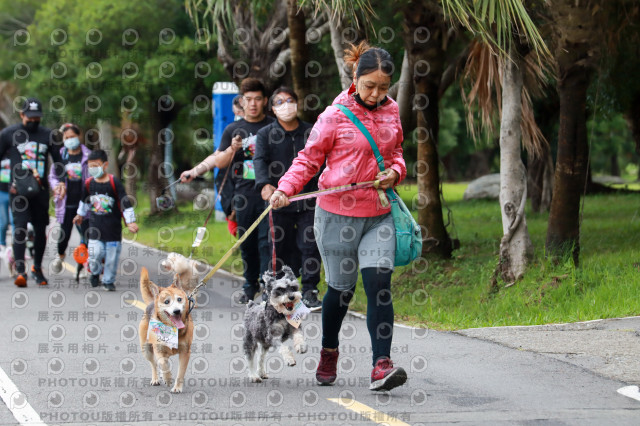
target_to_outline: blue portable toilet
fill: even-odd
[[[232,82],[217,82],[213,84],[212,95],[213,135],[214,152],[219,146],[223,132],[227,125],[234,121],[234,116],[232,108],[233,99],[238,94],[239,90],[236,84]],[[225,216],[220,201],[216,201],[216,221],[225,221]],[[214,177],[217,176],[219,169],[214,170]],[[225,184],[229,184],[229,176]]]

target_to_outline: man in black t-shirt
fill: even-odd
[[[273,119],[265,115],[264,110],[268,101],[265,87],[258,79],[248,78],[242,81],[240,89],[245,117],[234,122],[225,127],[218,150],[195,167],[182,173],[181,178],[183,182],[187,182],[215,167],[222,168],[230,167],[229,176],[234,187],[233,208],[236,212],[236,219],[238,226],[238,237],[242,236],[247,229],[254,223],[267,206],[260,193],[255,187],[255,176],[253,164],[253,158],[255,151],[256,133],[263,127],[271,123]],[[244,292],[238,302],[247,303],[254,298],[259,289],[259,278],[268,268],[270,257],[268,238],[268,221],[264,219],[240,247],[244,268]]]
[[[41,266],[46,244],[46,227],[49,222],[48,210],[49,206],[49,191],[47,175],[47,168],[48,155],[52,157],[55,172],[57,176],[63,176],[64,170],[58,146],[53,143],[50,130],[40,125],[42,114],[42,104],[37,98],[27,98],[22,107],[20,114],[22,122],[4,129],[0,133],[0,159],[6,154],[10,161],[11,172],[9,193],[15,228],[13,244],[14,255],[16,262],[17,276],[14,283],[21,288],[27,285],[26,266],[24,261],[27,236],[27,224],[31,222],[34,229],[34,263],[31,269],[34,280],[40,285],[47,285],[48,281],[43,275]],[[38,181],[39,191],[29,198],[18,194],[16,188],[16,180],[25,178],[29,173],[33,173]],[[64,193],[64,184],[61,183],[53,189],[57,193]]]

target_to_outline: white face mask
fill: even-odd
[[[66,139],[64,142],[65,147],[69,150],[73,150],[77,149],[80,145],[80,142],[78,137],[71,137],[73,138]]]
[[[297,103],[284,103],[281,105],[273,108],[274,113],[278,119],[284,122],[289,122],[295,119],[297,115]]]
[[[89,167],[88,171],[91,176],[97,179],[103,176],[104,172],[103,168],[99,166],[97,167]]]

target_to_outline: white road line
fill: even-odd
[[[43,422],[38,414],[28,402],[25,394],[21,392],[7,375],[4,370],[0,367],[0,396],[20,425],[37,425],[46,426],[46,423]]]
[[[616,391],[620,394],[636,400],[640,401],[640,390],[638,386],[632,385],[634,386],[630,386],[622,387]]]

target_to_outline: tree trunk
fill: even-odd
[[[469,158],[469,162],[463,173],[464,178],[468,180],[473,180],[491,173],[491,165],[495,156],[500,150],[497,148],[484,148],[470,154]],[[496,147],[498,144],[496,141]]]
[[[305,104],[305,100],[310,92],[310,79],[305,77],[305,68],[309,60],[308,49],[306,43],[306,30],[305,15],[302,9],[299,8],[297,0],[288,0],[287,11],[287,16],[289,31],[289,45],[291,53],[291,72],[293,83],[293,88],[301,102],[301,106]],[[299,108],[299,116],[302,120],[309,121],[313,120],[313,116],[304,108]]]
[[[108,163],[107,172],[114,175],[115,177],[120,178],[119,164],[117,160],[117,156],[114,149],[112,128],[111,123],[102,119],[99,119],[97,124],[100,136],[99,148],[105,151],[107,154],[109,165]]]
[[[408,140],[411,133],[416,127],[416,114],[413,108],[412,100],[414,96],[415,87],[412,80],[413,73],[412,73],[407,52],[405,51],[402,64],[400,77],[397,83],[397,95],[396,100],[399,108],[399,112],[405,140]]]
[[[618,156],[617,153],[610,155],[610,167],[611,167],[610,171],[612,176],[616,176],[618,177],[621,175],[620,168],[618,160]]]
[[[453,249],[451,240],[444,225],[440,190],[439,159],[437,150],[439,127],[439,88],[445,60],[445,52],[443,48],[443,37],[446,37],[442,11],[437,3],[411,2],[403,9],[405,29],[405,48],[408,53],[410,68],[414,72],[415,98],[414,104],[417,110],[417,127],[418,193],[419,197],[418,222],[426,231],[423,247],[423,256],[435,256],[441,258],[450,258]],[[418,40],[415,36],[426,25],[430,31],[430,37],[426,40]]]
[[[528,166],[528,192],[531,203],[532,210],[537,213],[548,212],[550,207],[552,195],[553,183],[553,161],[550,150],[545,146],[544,151],[541,155],[541,158],[534,157],[529,159]]]
[[[547,252],[553,255],[560,255],[570,250],[575,264],[579,265],[579,237],[580,233],[579,224],[580,198],[585,186],[587,155],[588,148],[585,112],[586,102],[586,94],[589,84],[589,73],[583,67],[575,67],[572,71],[558,82],[558,90],[560,101],[560,122],[558,140],[558,150],[553,191],[546,242]]]
[[[636,154],[640,155],[640,94],[636,94],[633,98],[629,106],[629,110],[626,115],[627,121],[629,122],[633,138],[635,142],[635,148]],[[640,179],[640,167],[639,169],[639,181]]]
[[[548,3],[552,24],[557,80],[557,89],[560,104],[558,142],[555,176],[546,242],[546,252],[554,256],[565,254],[570,251],[575,265],[579,264],[580,241],[580,199],[585,187],[588,152],[586,120],[586,95],[592,72],[596,68],[601,55],[600,48],[602,39],[601,32],[596,23],[596,16],[600,7],[597,3],[586,0],[555,0]]]
[[[522,278],[533,253],[533,247],[528,232],[524,210],[526,201],[526,171],[521,159],[521,138],[522,102],[521,96],[523,83],[522,70],[523,62],[512,47],[511,52],[511,59],[504,60],[502,87],[502,114],[500,128],[500,200],[503,229],[503,237],[500,244],[500,273],[503,280],[510,283]]]
[[[353,80],[353,78],[346,66],[343,58],[344,54],[344,50],[349,46],[343,39],[342,34],[344,27],[343,22],[343,18],[337,14],[335,15],[329,10],[327,12],[331,21],[330,29],[331,43],[332,48],[339,73],[342,90],[349,88]]]
[[[18,92],[16,86],[6,81],[2,81],[0,84],[0,129],[20,122],[20,116],[14,111],[13,100]]]
[[[553,194],[554,176],[554,168],[553,159],[550,151],[547,151],[545,160],[545,164],[544,168],[543,177],[542,193],[540,203],[540,208],[539,212],[549,212],[551,205],[552,198]]]
[[[156,199],[162,194],[162,190],[167,184],[166,179],[162,177],[163,175],[164,144],[167,137],[167,128],[171,121],[169,114],[163,111],[159,111],[155,107],[151,112],[151,124],[150,157],[148,173],[148,189],[150,200],[150,214],[154,215],[162,212],[157,208]]]

